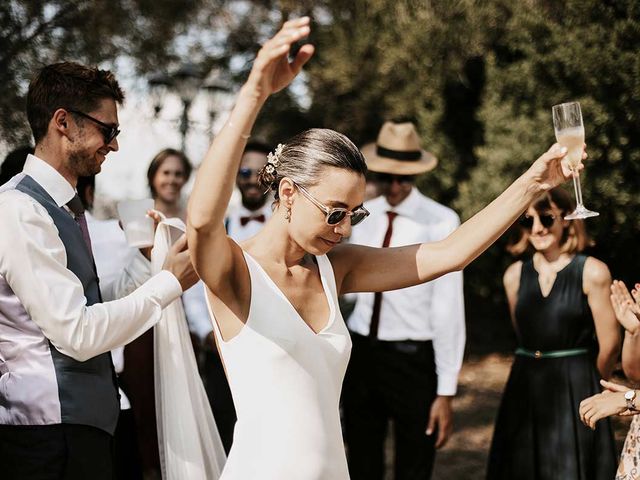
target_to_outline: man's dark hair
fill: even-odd
[[[263,142],[257,141],[251,141],[246,144],[243,153],[252,152],[257,152],[267,155],[273,150],[270,146]]]
[[[22,171],[28,154],[34,154],[34,149],[30,146],[23,146],[9,152],[0,166],[0,185],[4,184],[14,176]]]
[[[122,103],[125,96],[112,72],[71,62],[63,62],[46,66],[40,70],[30,84],[27,96],[27,116],[36,144],[46,135],[49,123],[55,111],[60,108],[88,113],[94,111],[103,99],[112,99],[118,103]]]

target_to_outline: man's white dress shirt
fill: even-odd
[[[86,210],[85,215],[92,244],[92,251],[94,258],[97,272],[101,287],[111,285],[118,281],[124,269],[131,268],[131,262],[135,262],[145,273],[139,285],[150,278],[150,262],[143,257],[139,250],[128,245],[123,231],[120,227],[117,220],[96,220],[90,212]],[[124,369],[124,346],[115,348],[111,352],[112,359],[116,373],[120,374]],[[119,387],[120,397],[120,410],[126,410],[131,408],[130,401],[124,392]],[[108,289],[104,288],[102,292],[103,298],[107,295]],[[127,294],[132,292],[121,292]]]
[[[81,281],[67,267],[66,252],[55,225],[45,208],[28,195],[14,189],[0,190],[0,272],[33,320],[58,351],[79,361],[83,361],[130,342],[155,324],[160,318],[162,309],[182,294],[180,283],[172,273],[164,271],[152,277],[130,294],[121,298],[121,293],[130,291],[141,278],[139,269],[127,267],[112,287],[101,288],[105,302],[87,306]],[[14,178],[10,183],[18,182],[25,173],[39,183],[61,208],[75,196],[75,190],[59,172],[42,160],[29,154],[22,174]]]
[[[462,272],[454,272],[427,283],[408,288],[382,293],[378,339],[390,341],[411,340],[432,340],[435,354],[436,371],[438,379],[437,394],[450,396],[456,394],[458,374],[462,364],[465,342],[465,326]],[[361,224],[353,228],[350,243],[378,247],[382,246],[388,223],[387,211],[398,213],[393,222],[393,230],[389,246],[394,247],[442,240],[459,226],[459,217],[455,212],[423,195],[414,187],[408,197],[396,207],[389,205],[384,196],[377,197],[364,205],[372,214]],[[358,293],[355,307],[347,323],[351,331],[365,336],[369,335],[374,299],[374,293]]]
[[[256,235],[264,226],[266,221],[271,217],[272,213],[271,202],[267,201],[264,206],[257,210],[253,211],[249,210],[241,204],[230,208],[227,213],[226,224],[227,233],[235,242],[239,243]],[[251,218],[243,226],[241,221],[242,217]],[[263,216],[265,220],[262,222],[252,218]]]

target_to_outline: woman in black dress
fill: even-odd
[[[511,253],[521,254],[529,249],[534,252],[531,258],[511,264],[504,276],[504,284],[518,341],[515,359],[498,414],[490,455],[487,479],[552,480],[611,480],[615,473],[617,461],[612,430],[608,421],[600,422],[594,431],[581,424],[578,409],[581,400],[600,391],[599,380],[610,376],[620,348],[620,335],[609,297],[611,281],[609,270],[603,262],[579,253],[587,246],[588,241],[581,221],[566,221],[562,217],[573,210],[572,201],[566,191],[556,187],[532,204],[520,221],[521,235],[517,242],[510,246]]]

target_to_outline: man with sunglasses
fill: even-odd
[[[241,196],[240,204],[230,208],[227,214],[226,223],[227,234],[237,242],[240,242],[255,235],[262,227],[271,214],[270,196],[265,194],[258,181],[258,171],[267,163],[267,156],[270,152],[270,147],[263,143],[255,141],[251,141],[246,145],[236,177],[236,184]]]
[[[405,289],[383,293],[360,293],[347,324],[352,333],[353,349],[343,391],[346,440],[348,445],[349,467],[352,480],[382,480],[384,472],[384,444],[389,420],[394,421],[395,443],[395,479],[430,479],[436,450],[448,441],[452,427],[451,399],[456,392],[458,372],[461,366],[465,341],[464,304],[461,272],[455,272],[428,283]],[[418,134],[411,122],[385,122],[375,143],[362,148],[368,168],[380,186],[382,195],[364,204],[371,214],[369,219],[352,232],[351,242],[376,247],[393,247],[440,240],[450,234],[460,223],[456,213],[421,194],[414,186],[416,176],[434,168],[438,162],[433,155],[421,149]]]
[[[163,271],[150,278],[150,263],[138,253],[112,286],[99,283],[83,204],[76,191],[78,178],[98,173],[108,153],[118,150],[117,104],[123,102],[123,93],[111,72],[67,62],[45,66],[31,82],[27,96],[27,115],[35,140],[35,153],[28,156],[23,171],[0,188],[0,345],[0,462],[3,479],[113,479],[113,435],[119,415],[118,391],[110,350],[130,342],[155,324],[160,318],[162,309],[178,298],[197,278],[190,263],[184,239],[169,254]]]

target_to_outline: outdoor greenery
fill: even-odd
[[[309,126],[329,127],[344,132],[360,144],[373,140],[384,119],[406,117],[416,120],[426,148],[439,157],[439,167],[419,180],[419,187],[428,195],[456,209],[465,220],[494,197],[554,141],[550,106],[570,99],[582,102],[589,158],[582,180],[586,205],[602,214],[586,223],[597,244],[590,252],[608,263],[614,276],[630,282],[640,279],[640,253],[636,239],[640,226],[640,91],[640,3],[636,0],[437,0],[428,1],[402,0],[233,1],[196,0],[24,1],[11,0],[0,5],[0,76],[5,94],[1,98],[0,134],[8,144],[25,139],[24,119],[21,114],[26,83],[37,66],[64,57],[94,63],[129,55],[142,75],[180,60],[185,51],[204,68],[223,58],[226,66],[236,63],[232,74],[239,83],[251,66],[250,61],[259,44],[288,16],[310,13],[315,27],[309,40],[317,46],[317,53],[306,69],[304,79],[310,102],[304,106],[287,90],[270,100],[256,127],[259,135],[275,143]],[[511,259],[503,252],[503,240],[466,270],[466,293],[470,343],[477,349],[508,348],[511,336],[501,285],[501,275]]]

